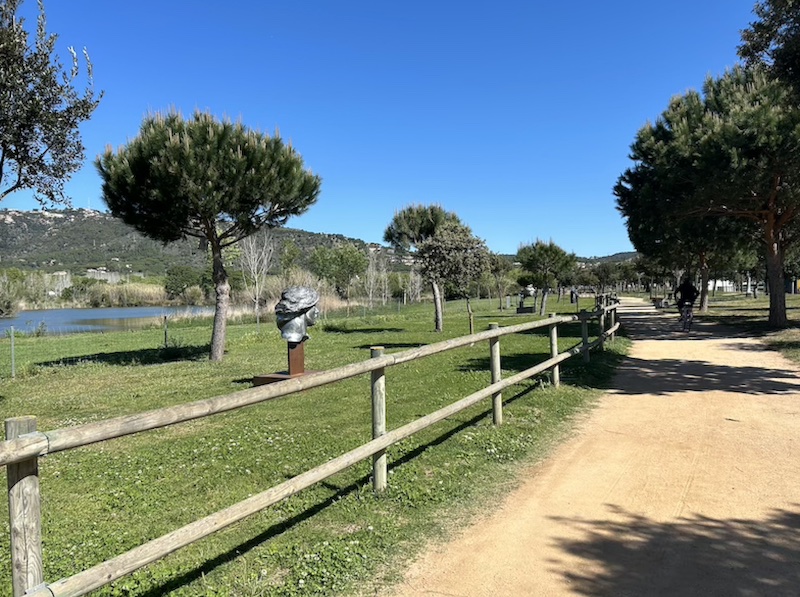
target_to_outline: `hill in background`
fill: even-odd
[[[64,270],[79,274],[90,268],[105,268],[109,271],[140,272],[146,275],[163,275],[171,265],[189,265],[200,268],[206,267],[207,259],[205,252],[199,248],[198,239],[188,239],[166,245],[143,236],[134,229],[108,213],[85,209],[34,211],[0,210],[0,268],[14,267],[52,272]],[[294,242],[301,250],[303,256],[309,255],[316,246],[334,246],[347,242],[366,249],[366,242],[341,235],[321,234],[288,228],[277,228],[272,231],[278,249],[287,241]]]
[[[578,257],[579,262],[589,265],[594,265],[605,262],[610,263],[616,263],[630,261],[634,259],[638,256],[638,252],[622,252],[603,257],[587,257],[589,258]]]
[[[204,269],[208,258],[195,238],[164,245],[144,236],[108,213],[86,209],[68,209],[64,210],[38,210],[34,211],[0,210],[0,268],[14,267],[52,272],[65,270],[75,274],[82,274],[88,269],[105,269],[112,272],[131,273],[141,272],[145,275],[163,275],[170,266],[182,264]],[[364,241],[334,234],[313,233],[291,228],[277,228],[272,231],[277,250],[290,240],[301,249],[301,263],[318,246],[332,247],[348,242],[364,249],[368,246]],[[602,257],[578,258],[580,262],[591,265],[605,261],[618,262],[633,259],[637,253],[631,252]],[[402,267],[398,259],[394,267]],[[515,255],[506,255],[513,261]]]

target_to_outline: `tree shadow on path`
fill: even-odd
[[[655,311],[651,310],[639,311],[620,311],[619,319],[627,335],[634,340],[703,340],[717,338],[738,338],[752,337],[752,333],[747,331],[723,325],[711,320],[704,320],[702,315],[696,313],[690,331],[683,331],[678,314],[670,311]]]
[[[586,561],[592,570],[572,567],[566,571],[562,562],[551,562],[556,573],[564,576],[574,592],[580,595],[626,597],[673,596],[691,597],[732,596],[797,597],[800,593],[800,504],[792,504],[790,510],[774,509],[762,519],[717,519],[697,514],[670,522],[660,522],[610,505],[612,520],[589,520],[558,518],[558,523],[582,530],[582,539],[557,539],[557,546],[562,550]]]
[[[649,360],[626,357],[618,369],[614,393],[627,395],[650,394],[666,395],[671,393],[716,391],[733,392],[755,395],[795,393],[800,392],[800,377],[793,369],[779,369],[766,367],[718,364],[696,359],[690,360],[680,358],[680,344],[676,344],[673,358],[662,358],[655,360]],[[661,311],[646,310],[621,312],[620,318],[627,334],[634,340],[696,341],[725,339],[725,350],[767,351],[768,347],[760,343],[747,342],[752,334],[713,322],[698,321],[688,333],[680,331],[674,314]]]
[[[734,392],[755,395],[796,393],[800,392],[800,380],[795,372],[752,366],[731,366],[715,364],[704,361],[675,359],[646,360],[628,357],[624,359],[617,372],[613,393],[625,395],[653,394],[662,395],[683,392],[700,392],[715,391]]]

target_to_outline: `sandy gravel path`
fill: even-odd
[[[409,568],[403,583],[387,594],[396,597],[443,596],[726,596],[800,596],[800,369],[760,343],[702,321],[701,315],[689,335],[678,331],[674,312],[656,311],[640,302],[624,301],[621,318],[634,340],[632,351],[600,405],[580,425],[579,430],[546,461],[526,471],[527,480],[490,514],[447,544],[432,546]]]

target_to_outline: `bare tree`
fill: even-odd
[[[259,232],[240,241],[240,253],[239,260],[243,275],[245,291],[249,299],[253,301],[257,325],[260,326],[260,308],[262,295],[266,285],[267,275],[271,267],[275,253],[275,244],[271,230],[262,228]]]
[[[380,281],[380,269],[381,257],[374,251],[370,251],[368,255],[368,264],[363,276],[363,288],[368,300],[369,308],[373,307],[375,296],[379,289]]]
[[[421,276],[417,270],[411,270],[408,275],[407,285],[408,284],[407,290],[409,302],[420,302],[422,293],[423,281]]]
[[[382,259],[379,263],[378,281],[381,293],[382,305],[385,306],[391,297],[391,292],[390,279],[386,260]]]

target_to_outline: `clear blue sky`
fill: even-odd
[[[290,219],[287,226],[380,242],[394,212],[412,203],[437,203],[454,212],[495,252],[510,253],[537,239],[552,240],[566,250],[587,257],[633,250],[611,192],[617,178],[630,164],[627,151],[639,128],[662,113],[672,96],[701,86],[707,74],[719,75],[736,62],[740,31],[752,21],[754,0],[629,0],[546,2],[540,0],[357,2],[245,0],[138,0],[131,2],[88,0],[45,0],[49,31],[59,35],[58,52],[64,64],[69,64],[68,46],[87,47],[94,65],[95,85],[106,93],[93,118],[82,126],[87,160],[66,187],[75,207],[105,208],[93,160],[109,144],[117,147],[135,136],[146,113],[176,108],[189,116],[196,108],[243,121],[249,127],[271,133],[275,128],[300,151],[308,167],[323,178],[320,200],[303,216]],[[29,209],[36,207],[27,194],[17,193],[0,203],[0,208]],[[36,0],[26,0],[22,11],[35,24]]]

